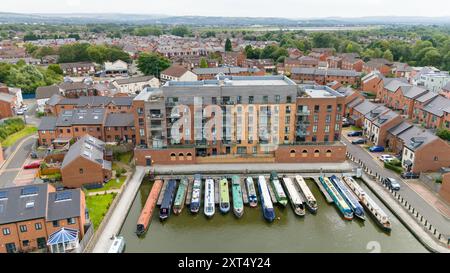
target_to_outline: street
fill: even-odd
[[[343,136],[342,140],[347,146],[347,151],[357,159],[361,160],[368,168],[377,173],[383,177],[391,177],[396,179],[399,183],[401,187],[398,193],[422,215],[424,215],[442,234],[450,235],[450,219],[447,218],[433,206],[425,200],[402,179],[394,172],[385,168],[380,164],[365,150],[361,146],[352,144]],[[447,205],[442,203],[442,205],[448,207]]]

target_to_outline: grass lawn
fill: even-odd
[[[352,131],[362,131],[362,128],[357,126],[352,125],[350,128]]]
[[[93,192],[103,192],[109,190],[115,189],[119,189],[123,184],[126,178],[126,176],[122,176],[119,178],[119,182],[114,178],[108,181],[108,183],[104,184],[105,185],[101,188],[95,189],[91,189],[87,190],[88,193]]]
[[[89,211],[89,216],[93,224],[95,229],[97,229],[108,210],[110,205],[112,202],[115,196],[115,194],[98,194],[100,195],[90,196],[86,196],[86,205]]]
[[[11,146],[17,142],[19,140],[25,137],[33,134],[37,132],[37,127],[33,126],[26,126],[25,128],[9,136],[1,142],[1,144],[3,147],[7,147]]]

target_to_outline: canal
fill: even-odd
[[[138,238],[135,233],[137,220],[151,188],[151,183],[145,182],[141,187],[128,214],[121,231],[126,241],[126,252],[238,252],[408,252],[428,252],[423,246],[383,204],[376,197],[364,184],[361,185],[371,196],[389,215],[392,223],[392,231],[390,235],[382,231],[370,217],[364,222],[358,220],[348,221],[343,220],[339,212],[333,204],[328,204],[315,183],[311,180],[307,180],[308,185],[318,201],[319,209],[316,215],[312,215],[308,211],[305,217],[299,217],[294,214],[290,206],[283,209],[276,208],[277,219],[272,223],[268,223],[263,219],[261,208],[253,208],[245,207],[243,218],[237,219],[231,211],[225,215],[220,214],[218,208],[212,219],[207,219],[203,213],[203,205],[198,215],[192,215],[185,207],[181,215],[172,215],[164,224],[159,221],[159,210],[155,210],[152,221],[145,236]]]

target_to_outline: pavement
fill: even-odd
[[[145,167],[137,166],[134,174],[128,181],[126,186],[122,193],[116,198],[119,198],[115,207],[112,211],[111,215],[107,221],[103,221],[104,225],[101,231],[102,226],[99,227],[97,238],[92,251],[94,253],[107,253],[111,245],[113,240],[111,239],[112,235],[118,235],[125,219],[131,206],[138,191],[145,173],[146,169]]]
[[[347,151],[358,160],[360,160],[370,169],[383,177],[391,177],[396,179],[399,183],[401,187],[399,194],[411,204],[420,214],[425,216],[441,233],[447,236],[450,236],[450,219],[447,218],[447,215],[442,208],[448,207],[446,204],[438,200],[438,206],[435,205],[437,201],[428,199],[429,195],[430,194],[424,195],[424,189],[422,186],[422,193],[424,197],[416,191],[418,187],[411,187],[407,180],[403,180],[398,174],[390,170],[385,169],[378,159],[374,159],[373,155],[370,155],[369,152],[360,146],[351,144],[345,136],[341,139],[347,146]]]
[[[163,165],[155,165],[150,168],[156,175],[185,174],[205,173],[212,174],[224,174],[247,173],[254,173],[258,174],[263,173],[269,173],[272,171],[276,171],[280,173],[317,173],[321,171],[328,173],[332,173],[351,172],[354,166],[348,162],[343,162],[341,163],[268,163],[260,164],[256,163],[242,164],[197,164]]]

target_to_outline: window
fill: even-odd
[[[249,96],[249,104],[253,104],[254,102],[254,96]]]
[[[54,227],[59,227],[59,221],[57,220],[56,220],[52,221],[53,228]]]
[[[176,157],[175,153],[171,153],[171,155],[170,156],[172,161],[176,160]]]
[[[319,126],[315,125],[313,127],[313,133],[316,133],[317,131],[317,127]]]
[[[318,113],[320,110],[320,106],[319,105],[315,105],[314,108],[314,112]]]
[[[319,150],[315,150],[314,153],[314,157],[319,157]]]
[[[307,157],[308,153],[308,151],[307,150],[303,150],[302,153],[302,157]]]
[[[83,168],[80,168],[79,171],[80,174],[83,174],[84,171]]]
[[[438,157],[436,155],[434,158],[434,161],[438,161]]]
[[[287,96],[286,99],[286,103],[292,103],[292,99],[291,96]]]
[[[20,225],[19,228],[21,232],[27,232],[27,226],[25,225]]]
[[[41,230],[42,228],[42,224],[40,223],[35,223],[35,229],[37,230]]]
[[[3,235],[9,235],[10,233],[10,229],[8,228],[3,228]]]
[[[295,152],[296,154],[295,150],[291,150],[290,153],[290,157],[293,157],[291,158],[295,157]]]
[[[242,96],[237,96],[237,104],[241,104],[242,98]]]
[[[268,101],[268,96],[263,96],[263,103],[266,103],[267,105]]]
[[[71,225],[76,223],[75,218],[71,217],[72,218],[68,218],[67,221],[68,224]]]
[[[72,131],[70,129],[66,129],[66,132],[69,133]]]
[[[76,132],[80,131],[79,130],[76,126],[75,131]]]
[[[325,125],[325,132],[328,133],[330,129],[330,126],[329,125]]]
[[[29,245],[29,240],[26,240],[22,241],[24,247],[28,247]]]
[[[332,105],[327,105],[327,112],[331,112],[332,110]]]
[[[280,95],[276,95],[275,98],[275,103],[280,103]]]

